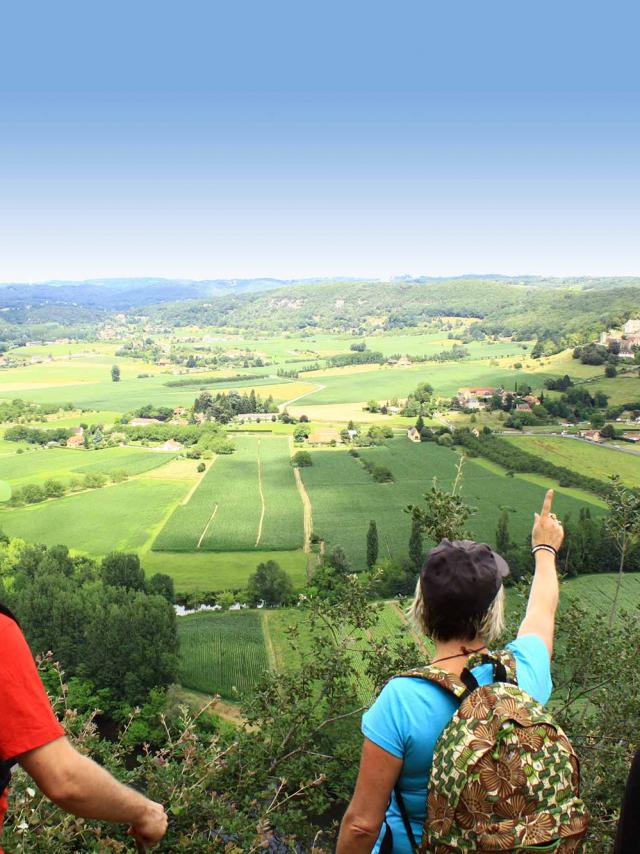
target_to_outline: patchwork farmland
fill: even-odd
[[[411,503],[421,503],[435,476],[442,487],[451,487],[459,457],[456,452],[433,443],[413,444],[403,437],[392,440],[385,446],[359,451],[360,458],[389,468],[394,476],[394,483],[376,483],[364,468],[360,460],[343,451],[314,451],[313,466],[301,471],[313,508],[314,532],[326,542],[327,548],[342,546],[354,568],[363,568],[365,563],[365,536],[370,519],[377,522],[380,545],[380,558],[394,557],[407,552],[411,518],[403,509]],[[478,509],[468,522],[473,536],[493,544],[498,518],[503,510],[508,510],[512,537],[522,542],[528,534],[533,513],[540,503],[543,486],[527,476],[509,477],[496,467],[489,467],[469,459],[464,467],[462,492],[467,502]],[[602,512],[599,503],[585,501],[558,488],[555,504],[558,514],[576,514],[586,502],[594,514]]]
[[[244,551],[254,549],[264,551],[297,549],[303,546],[303,509],[290,462],[289,441],[284,437],[244,435],[235,437],[236,449],[233,455],[218,457],[186,505],[176,508],[153,544],[153,551]]]

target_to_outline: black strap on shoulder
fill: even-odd
[[[460,677],[461,681],[465,684],[466,688],[465,692],[458,698],[461,704],[473,691],[479,688],[479,684],[476,678],[469,669],[466,668],[461,672]]]
[[[404,801],[398,784],[395,785],[394,792],[395,796],[405,829],[413,852],[417,852],[418,848],[418,845],[414,835]]]

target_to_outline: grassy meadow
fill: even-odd
[[[523,450],[541,457],[555,465],[578,471],[584,475],[606,481],[610,475],[618,474],[623,483],[631,487],[640,487],[640,454],[634,453],[631,445],[627,451],[620,451],[609,447],[593,445],[577,439],[540,435],[538,436],[512,436],[506,437],[508,441]]]
[[[113,550],[136,551],[142,549],[174,505],[184,495],[185,487],[178,481],[145,480],[140,478],[24,507],[0,510],[0,527],[7,535],[46,545],[64,544],[75,550],[99,557]]]

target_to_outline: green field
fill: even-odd
[[[296,486],[290,460],[288,439],[273,436],[237,435],[235,454],[217,458],[186,506],[177,507],[153,545],[154,551],[246,551],[252,549],[267,551],[302,548],[303,542],[303,508]]]
[[[561,598],[571,598],[584,604],[589,610],[600,611],[607,613],[613,601],[617,579],[617,574],[603,574],[583,576],[572,579],[563,584],[561,590]],[[631,612],[640,609],[640,574],[630,573],[623,576],[619,602],[619,609]]]
[[[182,686],[208,694],[219,694],[222,698],[236,700],[251,690],[260,676],[269,666],[260,612],[254,610],[248,611],[218,613],[204,612],[178,618],[178,634],[180,645],[180,666],[179,675]]]
[[[303,665],[305,658],[313,654],[304,611],[291,608],[262,611],[203,613],[178,619],[178,625],[181,644],[181,681],[184,686],[209,694],[220,693],[224,698],[237,699],[233,686],[241,692],[249,690],[269,664],[270,655],[274,668],[281,670],[294,670]],[[371,640],[388,641],[401,637],[415,637],[398,603],[387,602],[383,605],[378,621],[369,632],[357,635],[353,642],[353,659],[357,675],[354,687],[361,701],[367,705],[373,698],[373,686],[365,672],[358,650],[369,647]],[[574,600],[582,602],[590,610],[608,613],[617,579],[616,575],[592,575],[569,580],[561,585],[561,609]],[[635,610],[640,606],[640,574],[624,575],[620,601],[620,609]],[[416,643],[418,661],[428,658],[431,643],[422,637],[421,644]],[[293,651],[287,629],[293,626],[298,626],[300,653]],[[515,592],[511,589],[508,593],[507,608],[519,607]]]
[[[610,475],[618,474],[624,483],[632,487],[640,487],[640,455],[599,446],[575,439],[541,435],[539,436],[515,436],[504,437],[508,441],[523,450],[536,455],[555,465],[568,468],[587,476],[606,481]]]
[[[267,552],[254,550],[250,551],[220,552],[205,551],[176,553],[172,552],[144,551],[141,555],[141,560],[147,576],[158,572],[169,574],[174,580],[176,591],[181,593],[245,589],[250,575],[254,573],[259,563],[268,560],[274,560],[287,572],[296,588],[303,588],[307,581],[307,555],[301,550],[294,550]]]
[[[305,403],[313,405],[347,403],[374,399],[385,400],[395,397],[406,397],[421,382],[430,382],[439,396],[454,396],[459,388],[465,386],[503,386],[513,389],[515,382],[528,384],[540,388],[546,374],[535,374],[490,366],[487,362],[475,361],[461,361],[444,363],[424,363],[405,368],[391,367],[373,368],[369,371],[354,373],[345,369],[344,373],[328,375],[311,373],[306,378],[323,384],[323,388],[306,396]]]
[[[302,470],[303,479],[312,503],[314,532],[325,540],[328,548],[340,545],[356,569],[364,568],[366,531],[370,520],[375,520],[378,525],[380,558],[406,555],[410,530],[410,517],[402,508],[411,503],[420,503],[435,476],[442,487],[451,487],[458,458],[457,452],[431,443],[414,444],[403,437],[391,441],[387,446],[360,451],[361,457],[391,468],[396,482],[384,484],[375,483],[359,461],[344,451],[313,451],[313,467]],[[509,477],[478,462],[467,460],[464,470],[463,494],[468,503],[479,509],[469,522],[473,536],[493,544],[498,520],[503,508],[509,511],[510,531],[513,540],[524,540],[528,535],[534,511],[540,506],[548,480],[541,479],[540,485],[525,478]],[[559,491],[555,505],[560,516],[570,512],[575,516],[585,501]],[[593,511],[601,512],[598,503],[589,503]]]
[[[0,510],[0,527],[7,535],[49,545],[64,544],[74,549],[97,557],[113,550],[135,551],[143,548],[172,507],[184,494],[185,486],[179,482],[173,481],[135,479],[117,485],[109,486],[22,508]]]
[[[41,483],[50,478],[59,479],[65,481],[74,476],[79,476],[90,472],[107,474],[117,471],[124,471],[131,476],[157,468],[169,462],[176,455],[171,453],[157,452],[141,448],[116,447],[87,451],[80,449],[52,448],[35,448],[31,447],[22,454],[0,454],[0,479],[7,481],[14,488],[29,483]]]

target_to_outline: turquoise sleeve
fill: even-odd
[[[512,651],[516,659],[519,686],[541,704],[546,704],[551,695],[553,686],[551,675],[549,654],[545,642],[536,634],[527,634],[518,638],[506,647]]]
[[[402,679],[392,679],[383,689],[373,704],[362,718],[361,730],[365,737],[395,757],[402,759],[404,755],[405,745],[405,736],[403,724],[404,716],[399,696],[399,683]]]

